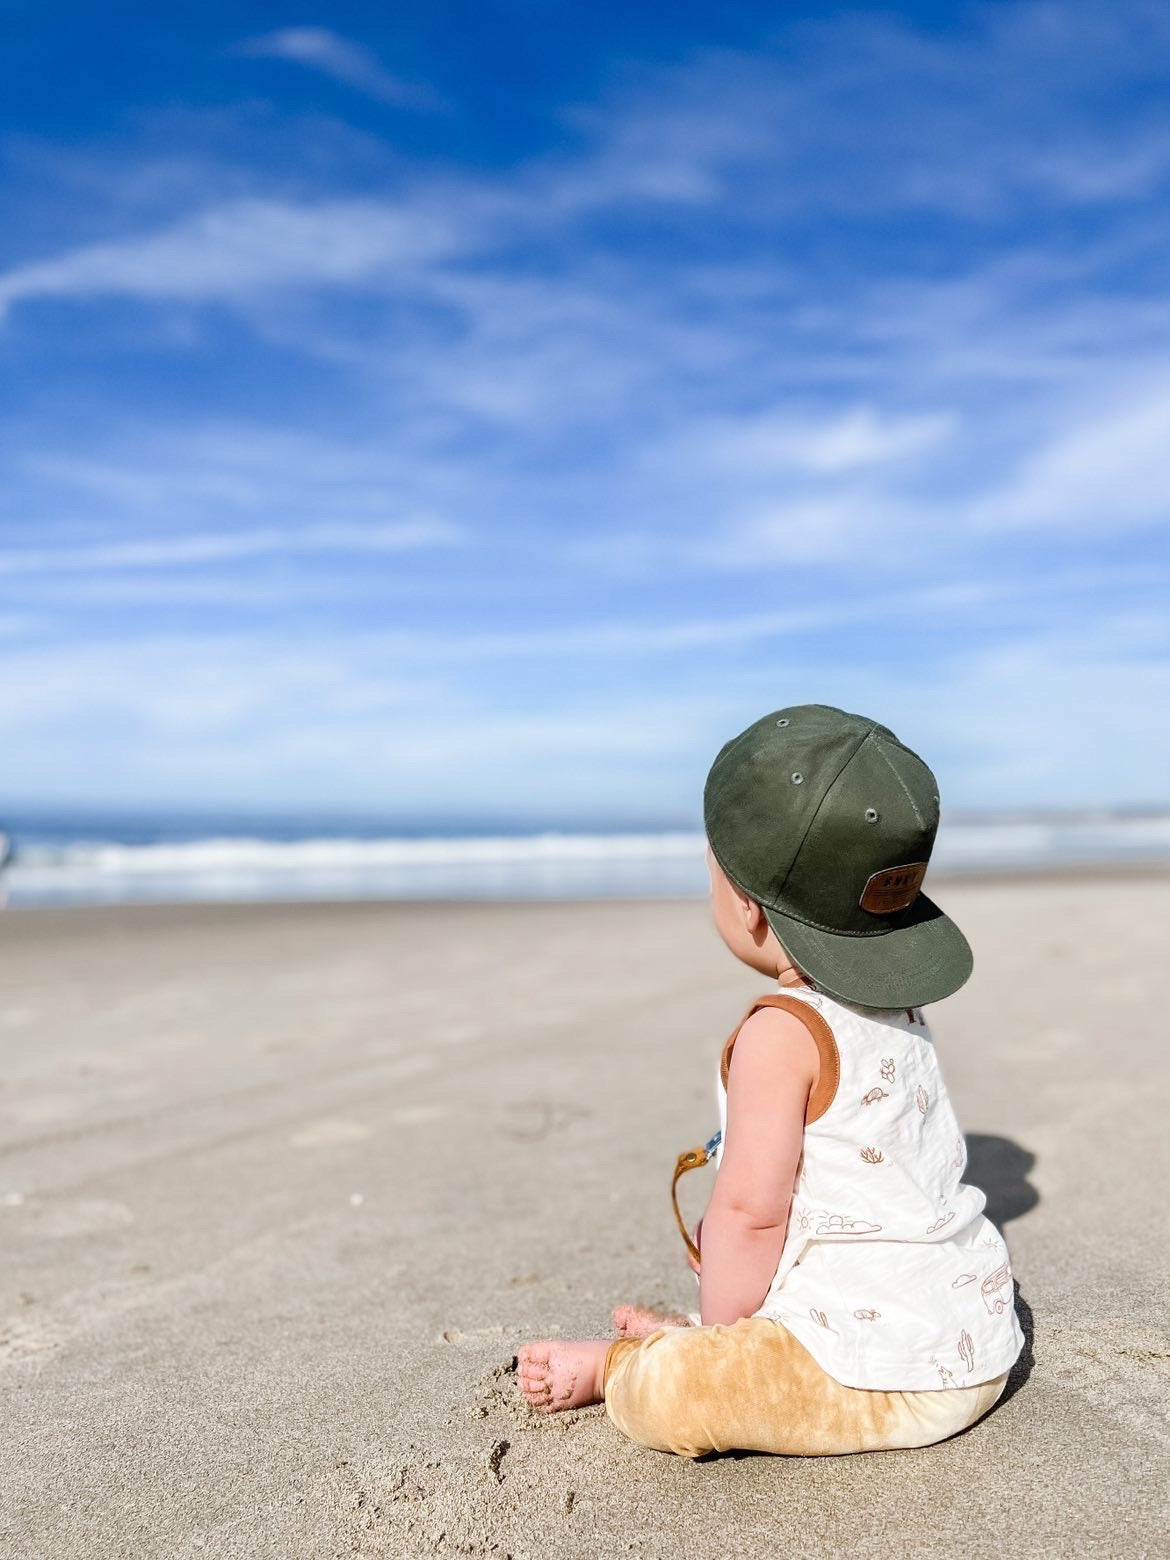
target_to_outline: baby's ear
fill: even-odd
[[[764,913],[759,903],[745,896],[743,900],[743,908],[746,928],[753,935],[764,920]]]

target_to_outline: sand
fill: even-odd
[[[1010,1244],[1031,1346],[1001,1407],[967,1435],[930,1450],[808,1461],[746,1456],[687,1463],[628,1444],[598,1409],[545,1421],[517,1403],[509,1361],[526,1338],[604,1332],[615,1301],[690,1306],[694,1291],[669,1214],[667,1183],[675,1155],[712,1127],[712,1071],[721,1040],[760,983],[723,953],[701,904],[183,907],[15,912],[0,919],[0,1552],[17,1557],[471,1555],[578,1557],[1164,1555],[1167,1529],[1167,975],[1170,879],[1091,880],[957,886],[939,896],[968,929],[979,960],[974,982],[931,1015],[972,1161]],[[706,1188],[698,1171],[685,1188],[696,1212]]]

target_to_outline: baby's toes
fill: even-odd
[[[547,1403],[551,1400],[551,1384],[547,1376],[541,1377],[535,1375],[519,1377],[520,1390],[527,1401],[535,1406]]]
[[[551,1401],[551,1378],[548,1344],[533,1344],[521,1348],[517,1355],[517,1382],[523,1396],[533,1407],[543,1407]]]

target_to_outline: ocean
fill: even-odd
[[[631,897],[703,897],[707,891],[703,835],[695,830],[621,832],[464,830],[411,832],[370,823],[144,816],[124,819],[0,815],[0,828],[10,839],[14,856],[0,877],[0,895],[10,907],[188,901],[411,899],[502,900]],[[932,860],[930,880],[1093,867],[1170,864],[1170,809],[1124,811],[956,814],[943,820]]]

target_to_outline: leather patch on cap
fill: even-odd
[[[918,862],[885,869],[874,874],[869,878],[859,903],[862,909],[875,914],[890,914],[908,907],[918,895],[927,871],[928,862]]]

